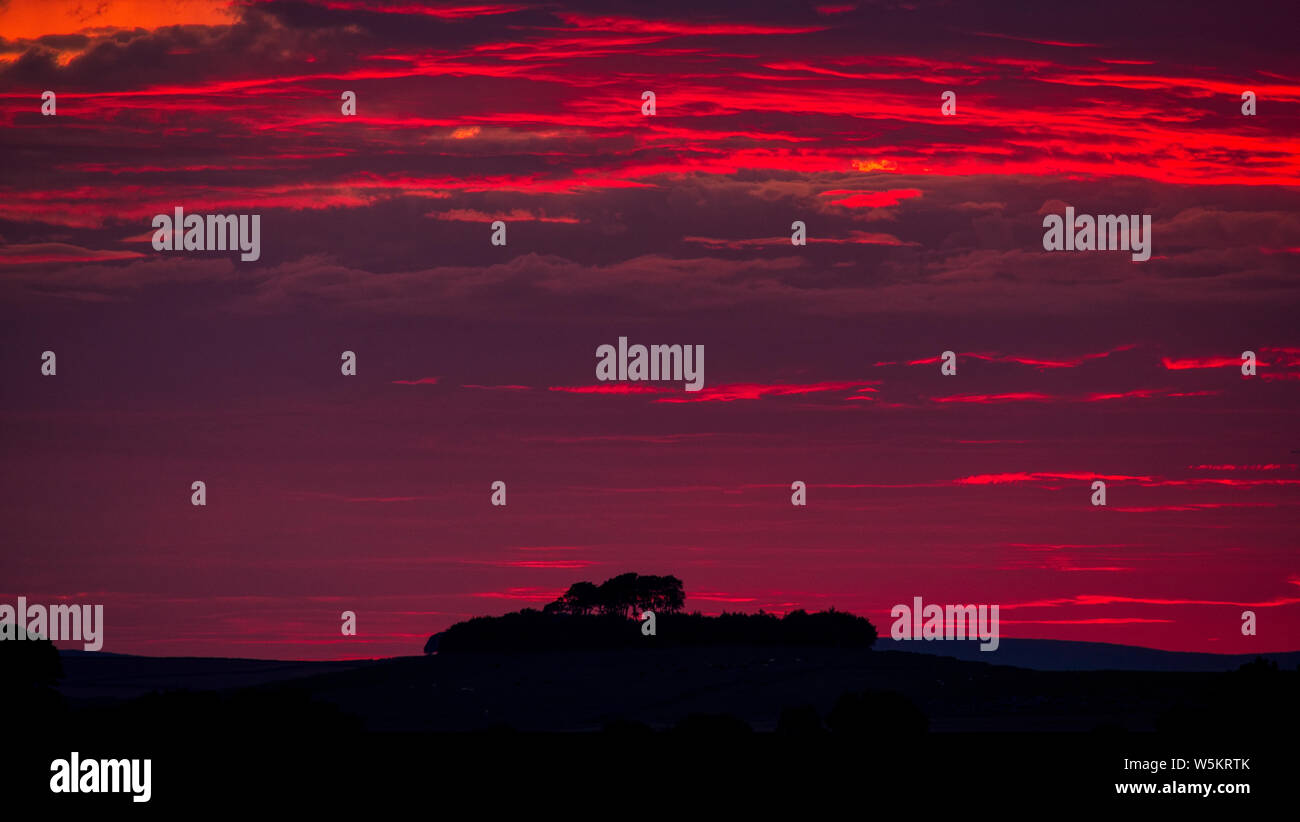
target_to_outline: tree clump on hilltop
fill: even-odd
[[[800,609],[781,616],[760,611],[756,614],[727,612],[711,617],[698,613],[684,613],[685,593],[681,579],[626,573],[597,584],[585,581],[572,584],[564,594],[540,610],[526,609],[496,617],[476,617],[430,637],[424,652],[556,650],[654,646],[659,647],[742,644],[767,645],[796,645],[870,648],[877,638],[876,628],[865,618],[832,609],[812,614]],[[656,633],[646,637],[635,625],[645,610],[656,614]]]

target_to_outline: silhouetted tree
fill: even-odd
[[[672,575],[656,577],[657,584],[653,589],[653,608],[656,612],[673,613],[678,613],[683,610],[685,602],[684,586],[682,580]]]
[[[677,613],[683,609],[685,602],[684,586],[681,580],[673,576],[640,575],[630,572],[606,580],[598,586],[590,582],[584,581],[572,584],[563,596],[544,607],[543,613],[588,616],[594,612],[639,620],[640,612],[653,609],[656,613]]]
[[[637,600],[637,574],[629,572],[608,579],[600,585],[598,590],[599,606],[603,614],[631,617],[631,613],[636,606]]]
[[[600,607],[600,612],[583,616],[569,613],[562,597],[541,610],[526,609],[496,617],[478,617],[455,624],[426,643],[426,653],[435,650],[440,654],[462,652],[647,647],[648,639],[627,620],[627,609],[639,603]],[[844,612],[792,613],[783,618],[761,612],[756,614],[725,612],[717,616],[670,612],[675,605],[673,599],[660,599],[664,612],[658,619],[659,634],[652,640],[655,647],[706,646],[737,644],[800,646],[869,649],[877,639],[876,629],[869,620]],[[659,589],[670,594],[677,586],[668,582]]]
[[[640,575],[635,578],[635,592],[632,613],[633,618],[639,618],[641,612],[655,609],[662,577],[650,575]]]
[[[1273,660],[1268,660],[1261,656],[1257,656],[1252,662],[1242,664],[1237,670],[1238,674],[1243,674],[1247,676],[1262,676],[1266,677],[1279,673],[1279,668],[1277,662]]]
[[[545,612],[552,612],[556,611],[581,616],[587,616],[601,604],[600,592],[597,586],[590,582],[583,581],[572,584],[564,595],[559,599],[547,606]]]
[[[831,608],[827,611],[810,614],[801,609],[791,612],[784,617],[781,624],[784,642],[791,644],[813,644],[837,647],[871,647],[878,637],[875,627],[865,618]]]

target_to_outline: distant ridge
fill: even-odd
[[[1277,663],[1281,669],[1294,670],[1300,663],[1300,651],[1251,654],[1223,654],[1166,651],[1141,647],[1106,643],[1039,639],[1002,638],[997,651],[980,651],[978,641],[910,641],[881,637],[874,646],[877,651],[891,650],[944,656],[966,661],[984,662],[1047,671],[1095,671],[1216,672],[1232,671],[1259,656]]]
[[[60,656],[68,658],[110,658],[133,657],[138,655],[116,653],[101,651],[89,651],[73,649],[57,649]]]
[[[1284,670],[1295,670],[1300,664],[1300,651],[1247,654],[1219,654],[1196,652],[1177,652],[1108,643],[1058,640],[1001,638],[998,651],[980,651],[978,641],[902,641],[880,636],[874,646],[874,651],[899,651],[949,657],[962,660],[1048,671],[1097,671],[1231,672],[1259,656],[1275,662]],[[229,663],[232,668],[274,668],[278,666],[328,669],[339,666],[358,666],[366,664],[363,660],[329,661],[305,661],[183,656],[173,657],[144,657],[135,655],[60,649],[59,655],[66,660],[136,660],[146,667],[156,666],[160,669],[178,668],[197,663]]]
[[[61,649],[60,654],[64,675],[56,687],[64,696],[73,699],[128,699],[155,691],[182,690],[199,691],[249,687],[356,669],[375,663],[366,660],[306,661],[184,656],[160,657]]]

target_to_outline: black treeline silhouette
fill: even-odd
[[[715,617],[682,613],[686,595],[680,578],[652,576],[625,573],[600,583],[576,582],[562,596],[541,610],[527,609],[497,617],[480,617],[456,624],[427,640],[425,652],[560,650],[625,647],[741,644],[794,645],[871,648],[877,638],[877,630],[867,619],[833,609],[810,614],[801,609],[781,617],[761,611],[755,614],[725,612]],[[644,610],[656,613],[656,635],[644,636],[636,624]]]
[[[543,613],[585,616],[595,613],[636,619],[644,610],[659,613],[677,613],[684,607],[685,595],[682,581],[674,576],[639,575],[630,571],[606,580],[598,586],[586,581],[574,583],[562,597],[545,606]]]

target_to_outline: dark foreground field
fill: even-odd
[[[638,724],[657,730],[670,729],[693,715],[728,716],[756,731],[775,731],[785,710],[812,708],[823,721],[843,695],[868,690],[900,694],[927,718],[929,731],[1135,732],[1276,729],[1295,726],[1300,673],[1282,668],[1227,672],[1042,671],[901,651],[800,647],[728,646],[721,647],[450,654],[359,662],[311,663],[83,656],[64,660],[66,720],[75,727],[128,726],[140,729],[201,725],[209,718],[268,730],[278,725],[389,732],[464,732],[468,731],[589,732]]]
[[[724,810],[798,794],[951,798],[986,789],[1001,792],[999,801],[1101,801],[1181,812],[1181,803],[1202,802],[1223,816],[1252,803],[1284,802],[1296,766],[1298,672],[1264,663],[1229,672],[1041,671],[900,651],[797,647],[728,646],[519,653],[467,653],[332,664],[65,655],[62,695],[42,701],[9,700],[16,728],[0,762],[12,788],[47,802],[48,765],[53,756],[152,757],[156,784],[150,807],[241,804],[250,795],[291,793],[295,802],[331,802],[334,796],[369,802],[411,793],[525,805],[612,790],[618,800],[685,791]],[[1252,796],[1212,797],[1116,797],[1114,783],[1153,779],[1124,766],[1127,759],[1226,757],[1251,759],[1250,773],[1161,773],[1154,781],[1239,781],[1251,784]],[[64,796],[59,802],[105,803],[107,797]]]

